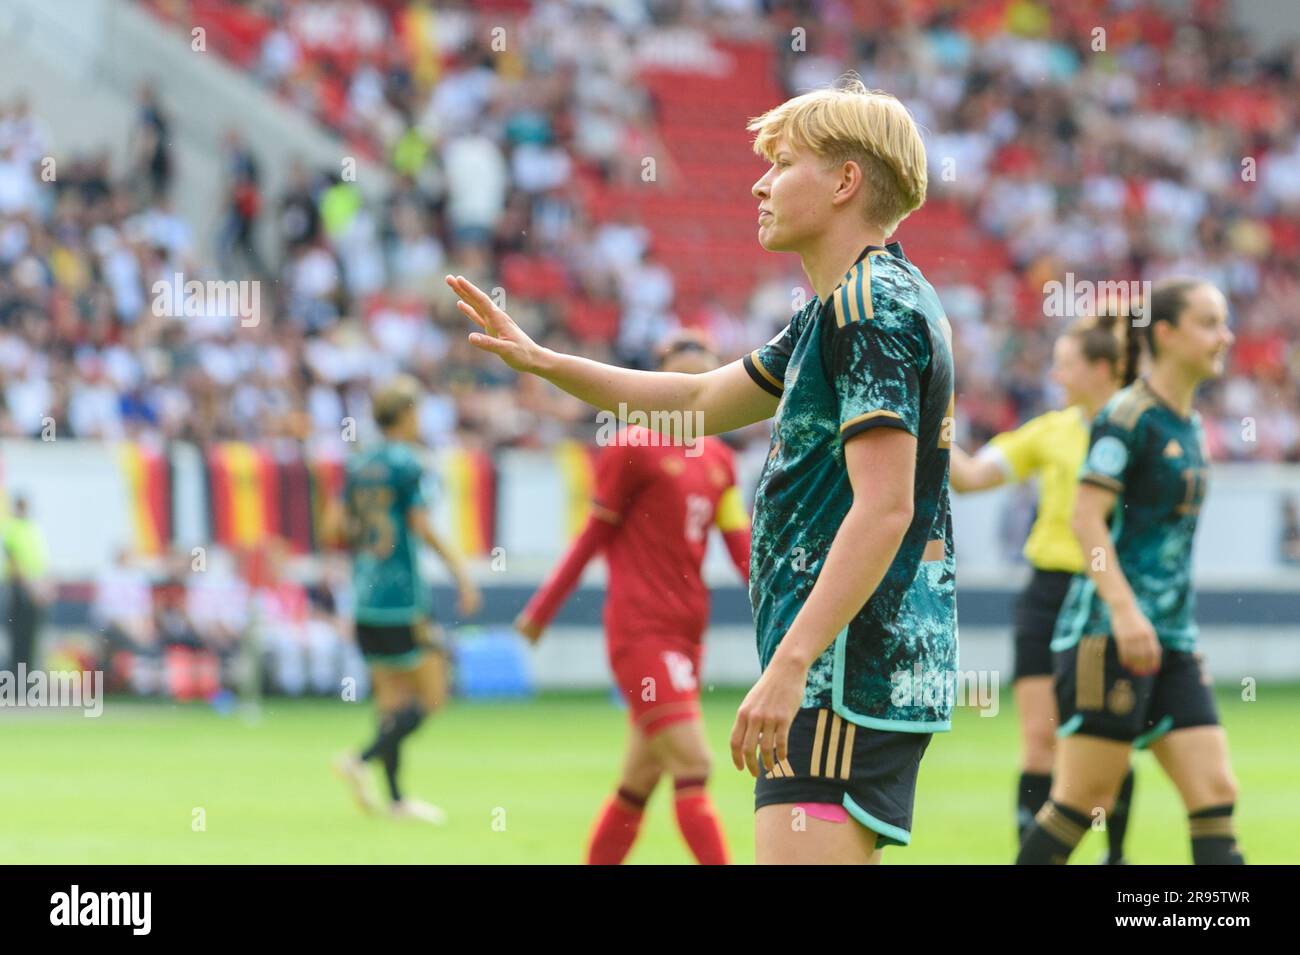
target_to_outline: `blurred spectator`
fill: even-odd
[[[46,609],[53,595],[47,576],[47,550],[43,533],[30,516],[26,499],[19,495],[13,501],[11,514],[4,522],[2,535],[5,574],[7,581],[7,615],[10,646],[9,669],[14,673],[21,666],[30,668],[38,656],[38,640]]]
[[[140,106],[132,141],[131,182],[146,188],[144,200],[152,202],[165,197],[170,187],[174,171],[168,118],[160,106],[154,84],[146,83],[141,88],[139,95]]]
[[[663,78],[638,74],[661,59],[746,78],[749,60],[732,60],[732,40],[757,40],[776,97],[856,68],[869,83],[897,93],[927,129],[931,182],[928,206],[903,225],[898,238],[935,283],[952,320],[958,373],[958,440],[973,445],[1058,401],[1047,375],[1051,344],[1065,319],[1044,314],[1044,284],[1072,273],[1078,280],[1153,280],[1182,271],[1209,276],[1228,293],[1237,340],[1227,377],[1203,390],[1201,409],[1213,453],[1233,459],[1300,461],[1300,44],[1253,48],[1218,4],[1183,13],[1140,0],[1106,0],[1089,16],[1065,1],[922,5],[906,26],[892,12],[821,0],[801,4],[810,54],[789,50],[795,8],[738,0],[684,4],[535,2],[510,15],[436,4],[276,1],[239,6],[240,23],[260,22],[248,48],[226,51],[265,84],[392,169],[389,191],[372,203],[341,172],[294,163],[281,193],[262,195],[255,148],[236,128],[228,139],[227,213],[216,238],[221,262],[203,261],[193,230],[166,198],[172,171],[165,89],[143,86],[129,165],[114,171],[104,151],[57,158],[57,181],[40,177],[48,137],[22,95],[0,105],[0,433],[208,441],[289,436],[337,454],[341,419],[364,421],[366,388],[399,369],[415,373],[430,389],[421,425],[430,443],[539,446],[590,434],[590,412],[497,368],[463,343],[464,323],[439,286],[451,269],[507,294],[510,313],[544,343],[643,366],[653,343],[677,323],[707,328],[730,358],[773,336],[802,304],[805,278],[789,262],[767,256],[756,280],[732,284],[724,271],[740,254],[728,245],[682,260],[712,216],[753,215],[745,181],[696,184],[711,157],[708,138],[689,151],[660,101]],[[155,315],[153,285],[177,274],[220,277],[236,268],[269,269],[261,327],[244,330],[224,316]],[[274,210],[276,248],[252,250],[251,231],[264,208]],[[141,1],[178,26],[193,20],[187,0]],[[1109,17],[1108,51],[1092,50],[1090,24]],[[497,20],[511,24],[507,50],[491,46]],[[644,158],[656,159],[655,182],[642,180]],[[735,440],[763,442],[766,430],[754,427]],[[1244,176],[1242,156],[1255,161],[1257,176]],[[210,3],[203,14],[220,20],[223,4]],[[707,116],[686,117],[708,135]]]
[[[260,277],[268,272],[256,248],[254,231],[261,206],[261,195],[257,160],[238,131],[233,129],[226,132],[225,147],[228,181],[225,217],[218,240],[219,269],[226,275],[238,275],[235,264],[237,258],[245,272],[251,271]]]

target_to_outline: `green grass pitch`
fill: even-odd
[[[178,706],[110,699],[98,720],[60,711],[0,711],[0,860],[17,863],[579,863],[592,817],[616,781],[626,720],[606,695],[552,696],[511,704],[459,702],[423,726],[403,752],[407,790],[444,806],[451,818],[444,829],[359,815],[327,765],[334,754],[367,741],[373,722],[368,703],[269,700],[256,724],[199,705]],[[958,710],[953,732],[935,738],[921,766],[912,847],[885,851],[885,863],[1007,863],[1013,856],[1011,829],[1018,732],[1010,700],[1004,693],[998,717],[982,718],[973,710]],[[1300,832],[1294,824],[1300,771],[1290,730],[1300,702],[1300,686],[1263,685],[1248,704],[1227,687],[1218,699],[1241,788],[1237,823],[1242,847],[1251,863],[1300,862]],[[1185,822],[1176,794],[1148,753],[1137,757],[1137,798],[1128,846],[1134,863],[1189,862]],[[741,693],[731,690],[705,694],[705,716],[716,759],[711,788],[736,862],[753,860],[752,780],[731,768],[725,744]],[[684,863],[690,859],[674,828],[668,786],[663,783],[650,802],[646,824],[630,863]],[[1074,860],[1092,864],[1102,852],[1103,836],[1090,832]]]

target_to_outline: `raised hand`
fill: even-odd
[[[469,334],[469,342],[477,348],[497,355],[511,368],[521,372],[537,372],[545,350],[530,339],[502,309],[498,308],[488,295],[464,277],[447,275],[445,282],[458,296],[457,308],[465,315],[477,324],[482,331]]]

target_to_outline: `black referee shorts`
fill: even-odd
[[[1013,615],[1014,660],[1014,679],[1035,676],[1053,676],[1053,655],[1050,646],[1058,615],[1066,597],[1074,574],[1069,572],[1042,570],[1035,568],[1029,582],[1016,602]]]

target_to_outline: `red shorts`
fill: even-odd
[[[610,650],[610,661],[617,685],[628,704],[631,721],[648,737],[675,723],[698,718],[700,714],[698,677],[701,650],[697,648],[690,651],[660,643],[640,643],[632,646]]]

